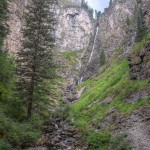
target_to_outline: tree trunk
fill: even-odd
[[[28,103],[28,107],[27,116],[27,120],[29,120],[31,118],[32,114],[32,101],[31,99]]]

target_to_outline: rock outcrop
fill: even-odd
[[[106,59],[109,60],[113,57],[118,55],[125,54],[130,52],[134,43],[135,43],[136,27],[136,21],[138,8],[141,8],[144,15],[147,23],[147,27],[149,27],[150,23],[149,15],[150,13],[149,7],[150,5],[150,1],[146,0],[141,0],[139,1],[135,0],[129,1],[131,0],[116,0],[110,7],[106,9],[104,13],[101,16],[99,20],[99,35],[98,39],[100,40],[100,49],[98,50],[105,50]]]
[[[59,50],[62,51],[74,51],[83,49],[87,48],[90,41],[90,38],[93,32],[93,27],[92,22],[87,12],[81,8],[71,7],[70,8],[60,7],[57,12],[58,18],[58,24],[56,32],[56,44]]]
[[[131,51],[135,43],[137,27],[137,15],[138,9],[142,9],[142,11],[144,15],[147,28],[150,29],[150,21],[149,17],[150,15],[150,11],[149,7],[150,5],[150,1],[148,0],[138,0],[140,1],[134,0],[117,0],[113,2],[113,3],[109,8],[105,9],[105,11],[100,17],[98,21],[98,28],[99,26],[98,34],[96,38],[96,42],[94,47],[95,47],[92,55],[93,55],[91,60],[87,67],[86,71],[86,75],[85,79],[92,75],[93,73],[97,73],[98,68],[102,65],[100,64],[101,60],[101,52],[104,51],[104,55],[107,62],[108,61],[115,57],[118,57],[128,55]]]
[[[129,67],[130,65],[130,69],[131,79],[145,79],[150,78],[150,68],[149,70],[150,66],[150,40],[148,40],[144,48],[139,51],[140,52],[135,52],[129,55],[131,56],[128,57],[129,63],[130,61]]]
[[[92,22],[87,12],[80,7],[81,5],[81,0],[73,1],[75,0],[67,0],[62,2],[61,2],[59,7],[56,8],[56,13],[58,21],[58,23],[56,29],[56,44],[58,48],[59,51],[63,51],[80,50],[87,47],[89,43],[90,38],[93,32],[93,27]],[[7,23],[10,29],[10,32],[8,36],[7,35],[6,45],[10,52],[15,52],[20,50],[21,48],[21,44],[20,40],[22,39],[22,35],[21,30],[23,26],[23,20],[25,10],[25,6],[29,4],[32,0],[13,0],[15,1],[10,1],[8,5],[10,14]],[[70,4],[75,4],[73,5],[68,5]]]
[[[10,52],[16,52],[20,50],[21,48],[21,44],[20,40],[22,39],[22,35],[21,31],[23,24],[23,17],[25,9],[25,6],[29,4],[30,2],[30,0],[12,0],[14,1],[9,1],[8,5],[9,11],[9,17],[7,23],[7,24],[9,27],[9,35],[8,35],[6,40],[5,43],[6,46]]]

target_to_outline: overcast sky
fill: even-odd
[[[104,11],[104,8],[107,8],[109,4],[109,1],[111,0],[85,0],[89,2],[87,3],[94,9],[98,10],[102,12]]]

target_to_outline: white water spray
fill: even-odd
[[[89,59],[85,68],[83,72],[86,71],[86,70],[92,59],[94,53],[95,45],[98,33],[99,29],[99,27],[97,25],[96,32],[94,37],[94,41],[91,53]],[[85,77],[81,76],[82,77],[78,80],[78,84],[81,84],[83,82],[83,78]]]

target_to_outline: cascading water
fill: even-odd
[[[94,53],[95,45],[98,33],[99,29],[99,26],[97,26],[94,38],[94,41],[91,53],[89,59],[85,68],[83,71],[84,72],[85,72],[92,59]],[[78,81],[78,84],[81,84],[82,83],[84,76],[83,78],[83,74]]]
[[[83,76],[78,80],[78,84],[81,84],[83,80]]]
[[[94,53],[96,38],[97,40],[97,36],[99,29],[99,27],[97,26],[95,35],[94,40],[94,41],[91,54],[90,55],[88,62],[86,66],[85,70],[85,72],[87,68],[92,59],[93,53]]]

